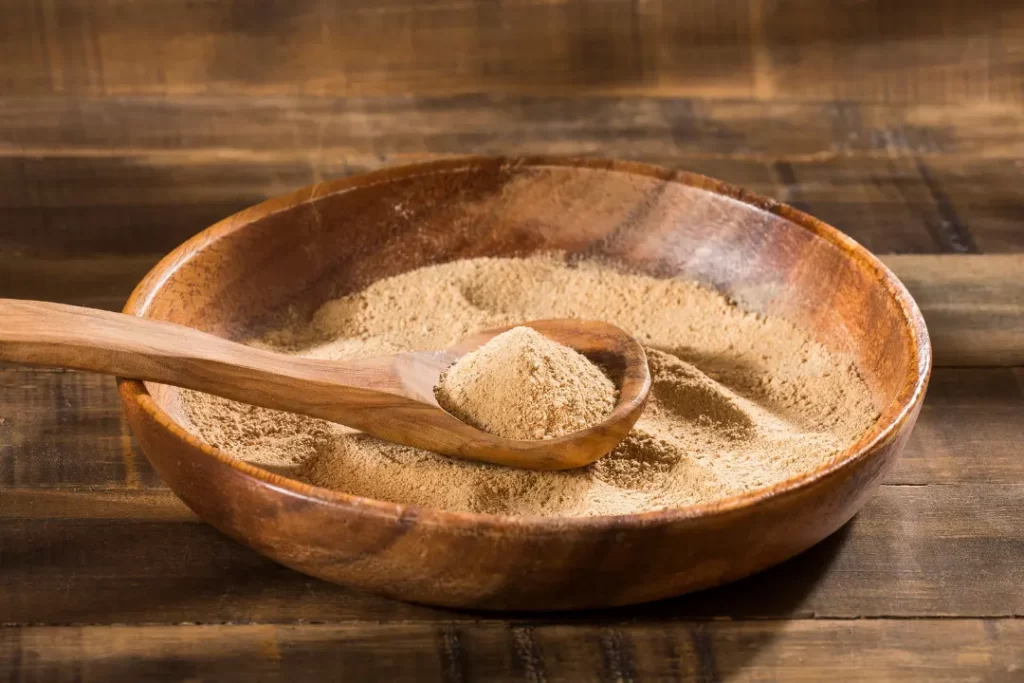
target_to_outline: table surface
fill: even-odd
[[[784,564],[731,585],[640,607],[549,615],[468,613],[400,603],[321,582],[276,565],[202,524],[161,482],[129,434],[112,379],[77,372],[0,366],[0,679],[15,681],[302,680],[317,678],[556,681],[717,680],[1024,680],[1024,254],[1024,124],[1020,5],[967,15],[958,3],[936,0],[917,32],[907,31],[892,61],[877,43],[855,43],[866,14],[881,12],[880,26],[904,26],[904,3],[837,3],[826,40],[799,42],[790,23],[765,19],[752,56],[716,8],[770,2],[695,3],[671,26],[656,20],[665,3],[593,3],[508,1],[479,16],[474,3],[441,3],[404,27],[385,67],[349,68],[348,99],[304,66],[328,56],[318,23],[296,8],[275,15],[307,53],[292,58],[247,10],[229,20],[245,24],[246,40],[227,32],[226,0],[187,5],[205,31],[183,29],[178,3],[84,3],[1,2],[0,42],[11,55],[0,71],[0,296],[42,299],[115,309],[162,254],[213,221],[265,198],[327,178],[440,155],[557,153],[636,159],[705,173],[796,205],[847,232],[889,262],[922,304],[935,345],[936,367],[918,425],[899,464],[858,516],[823,543]],[[635,4],[641,31],[675,31],[661,52],[613,41],[605,70],[582,69],[606,52],[536,34],[536,26],[581,21],[590,34],[627,22]],[[718,31],[717,67],[699,84],[685,74],[697,54],[690,26]],[[376,10],[352,1],[334,25],[343,32],[357,13],[371,29],[344,34],[368,54],[380,44]],[[462,65],[423,59],[420,42],[431,36],[479,67],[458,83],[437,77]],[[524,62],[497,59],[490,45],[515,32]],[[521,92],[527,71],[545,76],[552,92]],[[471,44],[461,27],[469,13],[484,23]],[[577,81],[586,85],[569,97],[555,91]],[[996,54],[1006,55],[1004,71],[986,67]],[[619,86],[643,77],[642,93]],[[137,19],[150,33],[124,28]],[[822,63],[834,79],[815,78]]]
[[[286,144],[293,132],[267,127],[259,164],[208,151],[184,164],[172,150],[149,152],[145,172],[170,174],[175,183],[161,190],[139,180],[140,168],[116,156],[89,160],[90,180],[72,183],[45,209],[11,206],[14,196],[43,186],[42,173],[74,177],[87,167],[70,153],[37,169],[28,158],[0,163],[0,196],[22,221],[4,228],[3,294],[115,308],[156,257],[198,226],[273,192],[319,177],[398,161],[388,150],[397,134],[419,141],[417,158],[444,152],[494,151],[484,131],[491,131],[507,152],[537,152],[550,143],[530,137],[531,120],[554,117],[570,136],[560,149],[641,158],[713,174],[798,205],[846,230],[885,257],[919,297],[936,340],[936,369],[919,423],[898,467],[858,517],[827,541],[779,567],[729,586],[637,608],[547,616],[463,613],[405,604],[328,585],[276,565],[205,526],[164,487],[129,435],[111,379],[83,373],[16,367],[0,368],[0,585],[0,670],[11,669],[14,679],[139,680],[149,675],[226,680],[259,673],[288,677],[337,672],[466,680],[633,680],[697,676],[706,679],[819,677],[825,670],[868,679],[905,672],[934,679],[1024,677],[1024,369],[1022,324],[1024,257],[1008,255],[1024,246],[1019,183],[1023,120],[997,108],[964,113],[941,107],[868,107],[857,112],[821,105],[775,105],[756,102],[454,98],[369,114],[361,106],[341,113],[298,101],[314,128],[318,117],[359,118],[380,154],[352,155],[349,127],[337,123],[321,141],[324,162],[313,165]],[[160,141],[165,112],[150,102],[129,101],[76,110],[83,131],[101,116],[114,131],[145,117],[149,141]],[[26,135],[44,136],[56,117],[68,117],[54,101],[34,101]],[[60,212],[73,212],[76,226],[105,221],[103,231],[69,230],[57,246],[41,229],[61,230]],[[279,103],[270,101],[232,112],[238,128],[253,124]],[[217,101],[194,102],[196,120],[222,114]],[[720,131],[721,144],[679,133],[691,129]],[[139,188],[121,204],[123,187]]]

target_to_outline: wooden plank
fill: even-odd
[[[979,256],[939,255],[934,256],[892,255],[884,257],[885,262],[907,286],[924,314],[933,343],[935,364],[942,366],[1005,366],[1024,365],[1024,254]]]
[[[939,218],[935,204],[912,159],[901,157],[883,159],[868,159],[854,163],[841,158],[796,163],[778,162],[774,166],[780,187],[779,192],[769,194],[837,227],[875,253],[899,252],[934,253],[948,250],[950,245],[936,241],[934,230],[928,231],[929,224],[938,224]]]
[[[680,599],[689,605],[688,612],[710,616],[730,615],[752,610],[745,605],[755,603],[758,616],[877,617],[961,616],[1021,616],[1024,602],[1018,595],[1024,571],[1018,567],[1024,543],[1021,531],[1024,514],[1018,508],[1024,489],[1019,486],[930,485],[924,486],[884,486],[847,528],[796,559],[737,584]],[[650,609],[660,608],[671,614],[671,603],[659,603]]]
[[[221,218],[276,194],[356,169],[374,168],[414,159],[423,160],[433,156],[351,160],[341,156],[311,167],[307,160],[281,165],[199,156],[187,165],[163,159],[102,158],[49,161],[28,174],[21,160],[0,157],[0,211],[5,227],[0,239],[0,252],[6,260],[24,255],[44,259],[108,255],[148,256],[162,253]],[[959,178],[956,189],[973,199],[968,219],[949,220],[951,203],[938,203],[913,159],[852,158],[775,164],[743,159],[691,157],[666,145],[666,156],[644,160],[707,174],[790,203],[838,227],[876,253],[933,253],[967,251],[1015,252],[1024,249],[1024,233],[1011,222],[1019,210],[1006,203],[1020,191],[1010,167],[998,160],[975,164],[977,176]],[[31,198],[32,187],[62,188],[51,197]],[[933,159],[929,167],[942,170],[946,167]],[[985,207],[983,197],[991,197],[993,205]]]
[[[33,488],[5,488],[0,506],[0,518],[23,519],[73,519],[128,520],[191,523],[201,523],[200,519],[167,488],[114,488],[102,489],[90,488],[84,489],[50,488],[37,487]]]
[[[848,102],[814,102],[628,97],[498,95],[493,93],[442,97],[378,97],[374,98],[181,96],[171,99],[143,98],[1,97],[0,102],[0,155],[23,157],[27,175],[47,157],[159,157],[185,166],[212,157],[253,163],[326,163],[329,159],[432,154],[601,154],[612,157],[644,159],[664,158],[674,154],[793,162],[851,156],[921,156],[949,155],[1014,160],[1024,155],[1024,112],[1019,105],[980,103],[953,106],[925,104],[888,105]],[[37,183],[27,189],[29,194],[4,192],[4,202],[48,200],[58,206],[66,189]],[[103,196],[134,201],[113,186]]]
[[[782,161],[773,164],[781,186],[779,191],[766,193],[812,214],[842,230],[876,253],[939,253],[1016,252],[1024,248],[1024,235],[1014,221],[1022,216],[1021,209],[1009,199],[1020,195],[1012,179],[1016,163],[996,160],[974,162],[969,157],[941,155],[927,158],[914,154],[864,159],[837,158],[789,163]]]
[[[122,627],[14,628],[0,630],[0,669],[12,683],[31,681],[117,682],[174,678],[193,681],[308,680],[581,681],[819,681],[970,680],[1003,681],[1019,680],[1024,659],[1024,621],[957,619],[896,621],[684,622],[654,625],[537,625],[520,627],[489,621],[467,625],[427,624],[219,625]]]
[[[0,487],[37,486],[97,487],[115,484],[117,488],[129,488],[162,486],[157,475],[139,451],[130,434],[113,378],[83,373],[42,369],[3,368],[0,374]]]
[[[54,258],[26,254],[17,249],[0,249],[0,291],[5,298],[33,299],[75,304],[108,310],[121,310],[133,288],[159,260],[163,254],[103,254],[79,257],[70,254]]]
[[[203,200],[179,201],[111,207],[87,203],[77,206],[48,208],[44,206],[0,209],[0,217],[5,222],[0,242],[0,259],[10,261],[26,256],[43,262],[69,258],[73,267],[85,258],[128,257],[129,263],[115,266],[118,271],[124,272],[143,259],[156,260],[190,237],[223,218],[266,198],[262,195],[249,195],[249,199],[208,202]],[[13,274],[5,272],[1,277],[15,287],[31,288],[46,287],[46,271],[37,272],[27,269],[22,270],[27,281],[15,281]],[[96,167],[97,181],[105,176],[110,180],[109,165],[101,164]],[[50,182],[61,183],[61,176],[55,172]],[[88,275],[71,271],[73,276],[87,280]],[[134,284],[124,290],[126,299]],[[3,165],[0,161],[0,178],[4,177]],[[236,173],[237,167],[226,172]]]
[[[62,519],[0,517],[4,561],[0,567],[0,624],[295,622],[306,621],[431,619],[444,612],[369,595],[310,578],[274,563],[193,519],[182,519],[180,505],[155,504],[147,517]],[[138,504],[126,506],[124,514],[135,514]],[[172,519],[156,519],[158,510]]]
[[[657,0],[635,3],[628,0],[513,0],[496,4],[479,0],[412,3],[402,0],[326,3],[310,0],[267,2],[256,12],[243,0],[210,0],[183,8],[172,0],[68,0],[61,2],[6,0],[0,6],[0,80],[12,94],[135,94],[360,95],[482,92],[585,92],[836,100],[973,102],[980,100],[1021,102],[1023,19],[1020,5],[1010,0],[970,3],[947,0],[917,2],[792,0],[785,3],[754,0],[685,3]]]
[[[1021,446],[1024,442],[1024,385],[1020,383],[1021,369],[949,369],[937,368],[933,373],[919,420],[901,459],[886,481],[891,484],[918,485],[972,483],[1011,483],[1024,481],[1024,460],[1021,456]]]
[[[0,261],[125,254],[152,259],[212,222],[265,198],[328,178],[441,155],[484,153],[598,155],[635,159],[701,172],[792,203],[838,226],[876,252],[1013,252],[1024,248],[1017,161],[1024,152],[1024,114],[1015,106],[888,106],[604,98],[543,98],[466,96],[443,98],[381,98],[358,100],[307,98],[185,98],[169,102],[142,98],[73,100],[49,98],[6,98],[0,106],[0,210],[4,222]],[[43,288],[47,278],[24,266],[17,271],[0,269],[2,287]],[[70,266],[79,279],[56,290],[86,293],[95,301],[103,285]]]
[[[1021,171],[1021,159],[976,163],[971,158],[955,156],[927,159],[921,163],[928,168],[929,180],[936,202],[942,209],[940,229],[956,228],[957,224],[970,230],[978,251],[988,253],[1024,251],[1022,240],[1024,220],[1024,207],[1020,188],[1014,186],[1010,179]]]
[[[17,516],[26,506],[28,493],[15,491],[11,504],[6,490],[0,502],[0,536],[4,541],[4,562],[0,568],[0,623],[27,624],[229,622],[273,622],[442,618],[473,621],[479,615],[436,610],[371,596],[315,580],[276,565],[186,515],[173,499],[155,496],[128,504],[121,513],[101,495],[98,513],[82,514],[92,495],[83,492],[81,503],[54,505],[55,497],[39,502],[55,509]],[[642,607],[586,613],[578,619],[621,618],[661,620],[683,618],[929,617],[953,615],[987,617],[1024,616],[1024,565],[1024,484],[883,486],[851,524],[811,550],[775,568],[727,586]]]

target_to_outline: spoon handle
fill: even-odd
[[[412,400],[394,394],[402,391],[386,358],[339,364],[292,357],[253,348],[180,325],[100,310],[46,302],[0,299],[0,361],[61,367],[175,385],[255,405],[343,421],[348,410],[361,406]]]

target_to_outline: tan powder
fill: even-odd
[[[377,282],[363,291],[325,304],[309,324],[279,331],[253,344],[311,357],[339,359],[445,347],[479,330],[536,319],[573,317],[609,321],[637,337],[647,350],[653,385],[647,408],[628,437],[610,454],[587,468],[564,472],[535,472],[461,461],[386,442],[331,423],[238,404],[192,392],[182,392],[183,419],[202,438],[239,457],[322,486],[387,501],[465,512],[555,516],[619,514],[698,504],[768,486],[820,465],[849,447],[878,417],[869,392],[850,361],[834,356],[787,321],[745,313],[718,294],[692,282],[630,274],[601,263],[571,263],[556,255],[523,259],[473,259],[429,267]]]
[[[602,421],[614,408],[618,393],[611,380],[583,355],[572,349],[548,339],[531,328],[520,326],[498,335],[480,348],[462,357],[442,374],[435,392],[439,404],[449,412],[475,427],[507,439],[534,440],[550,439],[588,428]]]

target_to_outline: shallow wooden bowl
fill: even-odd
[[[380,502],[305,485],[242,462],[191,436],[174,420],[174,389],[121,379],[120,391],[134,434],[163,480],[205,521],[261,553],[306,574],[401,599],[441,605],[493,609],[544,610],[620,605],[658,599],[734,580],[777,563],[817,543],[849,520],[865,502],[904,446],[916,420],[930,373],[931,351],[922,315],[900,282],[872,255],[836,230],[792,208],[704,177],[631,163],[590,160],[477,158],[429,163],[328,182],[260,204],[218,223],[173,251],[140,283],[124,309],[128,313],[176,322],[235,339],[258,333],[287,315],[307,315],[326,300],[389,275],[456,258],[524,254],[551,249],[611,257],[652,275],[692,277],[728,294],[747,308],[788,318],[835,351],[852,355],[882,411],[878,423],[844,454],[823,466],[770,488],[702,506],[615,517],[539,519],[452,513]]]

